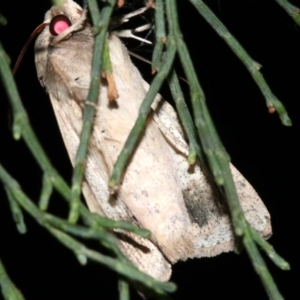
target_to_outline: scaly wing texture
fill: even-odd
[[[154,118],[163,134],[169,142],[174,162],[177,162],[177,171],[181,179],[180,181],[182,189],[184,200],[192,220],[198,224],[202,231],[195,240],[195,257],[207,256],[211,256],[232,250],[234,246],[233,240],[234,236],[232,231],[227,209],[220,201],[220,195],[217,191],[216,187],[209,179],[207,170],[198,162],[195,166],[191,167],[187,163],[188,147],[184,139],[181,127],[176,113],[169,103],[165,102],[161,105],[157,104],[160,99],[156,99],[155,105],[153,108],[155,112]],[[231,171],[240,202],[245,214],[247,220],[253,228],[260,232],[264,238],[268,238],[272,233],[270,220],[270,216],[263,202],[250,184],[232,164],[230,167]],[[148,84],[144,81],[144,87],[147,88]]]
[[[150,230],[152,234],[150,240],[145,240],[130,233],[118,232],[121,248],[139,269],[160,280],[168,280],[171,273],[170,263],[194,257],[211,256],[226,251],[232,250],[234,239],[228,214],[226,208],[219,199],[215,189],[206,178],[204,169],[201,169],[200,162],[191,168],[187,162],[188,147],[176,114],[172,107],[157,96],[147,123],[137,147],[129,162],[121,184],[117,192],[111,196],[107,185],[112,169],[137,118],[139,108],[148,89],[148,85],[142,78],[139,72],[132,64],[125,47],[116,36],[111,35],[109,39],[110,54],[114,77],[119,96],[114,106],[109,103],[105,81],[101,85],[94,127],[90,144],[83,187],[83,192],[90,210],[117,220],[127,220]],[[80,7],[71,0],[67,0],[62,7],[51,9],[46,15],[46,22],[58,14],[64,14],[70,18],[72,25],[63,33],[55,37],[50,34],[47,26],[36,41],[36,60],[38,76],[42,84],[47,88],[69,156],[73,164],[78,146],[82,123],[82,111],[89,87],[93,39],[91,30]],[[250,224],[264,236],[271,234],[270,217],[264,205],[248,182],[232,166],[232,172],[243,209]]]

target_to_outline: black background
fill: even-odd
[[[225,44],[187,1],[181,1],[179,11],[183,34],[188,45],[207,98],[207,102],[221,138],[235,165],[256,189],[266,205],[272,217],[273,235],[270,241],[279,254],[289,261],[292,269],[287,272],[279,270],[267,259],[267,263],[285,299],[295,299],[298,292],[295,281],[299,266],[297,258],[298,215],[299,205],[298,187],[299,181],[299,109],[300,29],[284,11],[273,1],[223,1],[211,0],[206,2],[247,50],[252,57],[263,66],[262,73],[274,92],[285,105],[293,122],[293,127],[284,127],[276,114],[268,114],[263,97],[246,69]],[[1,187],[0,192],[0,255],[12,279],[23,293],[26,299],[63,299],[67,298],[98,299],[117,299],[117,276],[111,271],[93,263],[83,267],[78,264],[75,257],[26,214],[27,234],[22,236],[17,232],[10,213],[5,193]],[[267,299],[265,292],[245,253],[238,256],[232,253],[212,258],[196,259],[176,264],[173,269],[172,280],[178,284],[178,291],[173,295],[174,299],[217,299],[221,297],[235,299]],[[33,46],[31,46],[18,71],[16,78],[19,90],[33,127],[54,165],[69,182],[71,175],[71,168],[48,98],[37,80],[33,57]],[[22,141],[14,141],[11,133],[8,101],[1,85],[0,116],[0,162],[20,183],[25,192],[36,202],[39,196],[42,174],[34,159]],[[44,13],[50,6],[50,1],[20,1],[12,0],[0,5],[0,11],[8,18],[8,25],[1,29],[1,41],[14,64],[20,50],[34,28],[42,22]],[[65,217],[67,213],[67,207],[55,193],[50,206],[50,211]],[[150,67],[143,65],[143,74],[150,73]],[[134,291],[131,297],[139,298]],[[300,2],[292,1],[300,7]]]

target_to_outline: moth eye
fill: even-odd
[[[59,35],[60,34],[72,25],[71,20],[70,22],[69,18],[64,15],[56,15],[51,21],[49,27],[50,33],[55,36]]]

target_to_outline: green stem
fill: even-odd
[[[46,172],[43,176],[43,181],[41,195],[40,194],[39,206],[41,210],[46,211],[48,208],[49,202],[53,191],[53,187],[51,179]]]
[[[119,299],[122,300],[130,300],[130,293],[128,283],[123,280],[120,279],[118,282],[119,295]]]
[[[281,296],[269,272],[265,266],[262,258],[256,247],[255,241],[250,233],[250,226],[246,220],[238,198],[229,166],[230,160],[219,138],[205,103],[205,97],[196,75],[188,50],[184,42],[178,25],[177,10],[175,0],[166,1],[168,19],[172,18],[173,22],[169,29],[173,31],[175,38],[179,56],[184,70],[189,83],[193,109],[195,122],[198,132],[198,136],[200,140],[209,165],[216,182],[225,192],[231,216],[232,223],[235,235],[242,238],[243,243],[252,261],[254,267],[260,277],[263,284],[269,296],[273,299],[280,299]],[[203,2],[197,1],[198,4]],[[266,243],[264,240],[262,243]]]
[[[97,238],[103,237],[101,231],[87,230],[79,226],[70,224],[66,224],[66,222],[43,212],[24,194],[19,185],[6,171],[0,164],[0,178],[5,186],[10,192],[12,196],[18,203],[24,209],[33,217],[35,218],[40,225],[44,227],[64,245],[75,253],[75,254],[81,263],[85,263],[87,258],[100,263],[116,272],[120,275],[124,276],[132,281],[149,289],[155,292],[157,295],[164,296],[166,292],[171,292],[175,291],[176,287],[173,283],[166,283],[158,281],[147,275],[141,272],[128,261],[123,258],[119,259],[103,255],[96,251],[90,249],[69,235],[52,226],[51,223],[56,225],[64,230],[66,230],[76,234],[82,237]],[[106,241],[112,242],[107,239]]]
[[[274,248],[262,238],[260,234],[255,230],[253,228],[249,227],[250,232],[252,237],[255,241],[262,249],[268,256],[273,262],[275,265],[283,270],[290,270],[290,266],[288,262],[275,252]]]
[[[155,72],[159,71],[161,65],[162,55],[163,50],[166,40],[167,35],[166,34],[165,23],[164,8],[164,4],[162,0],[156,0],[155,3],[156,8],[155,11],[155,31],[156,43],[153,51],[152,60],[152,68],[153,72]]]
[[[11,280],[8,275],[2,262],[0,258],[0,285],[2,290],[2,294],[3,294],[5,300],[25,300],[25,299],[21,293]]]
[[[26,233],[26,225],[25,225],[22,211],[18,203],[11,194],[10,190],[6,188],[6,192],[8,197],[9,202],[13,217],[14,220],[17,226],[18,231],[22,234]]]
[[[92,62],[91,79],[90,86],[87,98],[87,103],[97,103],[100,89],[99,83],[101,79],[102,62],[104,45],[109,21],[115,4],[115,0],[107,1],[107,5],[103,9],[101,15],[96,0],[89,0],[88,2],[91,16],[94,26],[97,26],[98,34],[95,38]],[[81,186],[85,169],[85,165],[93,123],[95,115],[95,105],[86,105],[83,114],[83,125],[80,137],[80,141],[75,160],[75,166],[72,179],[72,186],[69,219],[70,223],[76,223],[79,217],[79,211],[81,190]]]
[[[165,55],[166,59],[163,63],[161,67],[160,71],[155,77],[151,84],[144,100],[139,110],[139,115],[126,141],[122,151],[119,156],[113,170],[111,177],[109,181],[109,186],[112,190],[119,184],[124,170],[127,163],[136,146],[145,126],[148,115],[151,109],[151,105],[161,86],[163,82],[168,75],[172,65],[175,56],[176,48],[174,42],[170,36],[168,39],[168,47]]]
[[[188,161],[190,165],[194,164],[198,155],[200,161],[204,162],[204,158],[200,147],[197,140],[196,131],[194,124],[186,103],[184,97],[183,93],[181,89],[177,75],[173,68],[169,76],[169,84],[171,93],[176,105],[177,112],[184,128],[184,130],[188,137],[189,143],[189,152]]]
[[[266,100],[266,104],[269,109],[274,109],[277,111],[282,122],[286,126],[291,126],[292,124],[290,119],[286,111],[284,106],[272,92],[260,71],[261,66],[256,62],[252,59],[246,51],[236,39],[228,30],[224,25],[217,17],[208,7],[203,1],[199,0],[189,0],[196,8],[203,17],[221,37],[247,68],[256,83],[264,96]]]
[[[0,75],[9,99],[12,108],[14,121],[13,124],[13,132],[14,138],[18,140],[22,136],[27,146],[30,150],[33,155],[43,171],[47,174],[58,191],[68,200],[70,196],[70,189],[66,183],[58,173],[52,166],[49,159],[45,153],[37,139],[37,138],[31,127],[27,114],[22,104],[15,82],[13,78],[12,73],[7,61],[6,57],[7,57],[0,41]]]
[[[250,259],[255,270],[262,282],[269,297],[269,299],[274,300],[283,300],[282,296],[278,290],[276,285],[266,265],[257,248],[257,247],[253,241],[249,228],[248,227],[245,231],[243,239],[243,243]]]
[[[290,17],[292,17],[295,22],[300,26],[300,9],[289,2],[285,0],[275,0],[286,12]]]

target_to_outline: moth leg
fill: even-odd
[[[152,26],[153,25],[149,23],[141,26],[135,29],[122,30],[118,31],[114,31],[115,34],[119,37],[128,38],[132,38],[148,44],[152,44],[153,43],[145,39],[135,35],[133,33],[141,32],[150,29]]]

